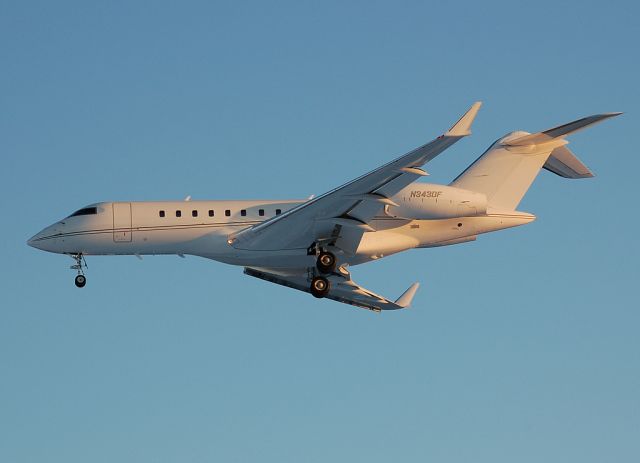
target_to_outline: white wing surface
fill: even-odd
[[[237,249],[258,250],[306,249],[313,241],[329,240],[336,237],[336,227],[341,230],[340,237],[350,237],[339,245],[346,253],[355,251],[362,235],[366,231],[374,231],[369,223],[373,217],[380,213],[385,205],[394,205],[389,198],[402,189],[422,176],[427,175],[420,167],[462,138],[470,134],[470,127],[482,103],[477,101],[447,132],[434,140],[376,169],[343,185],[304,203],[282,214],[255,226],[242,230],[229,237],[229,243]]]
[[[396,300],[392,301],[362,287],[351,280],[349,273],[343,270],[339,274],[335,274],[329,277],[331,289],[325,297],[340,302],[378,312],[385,310],[396,310],[409,307],[418,288],[418,283],[413,284]],[[248,275],[305,292],[310,292],[309,279],[306,269],[291,270],[255,268],[245,268],[244,273]]]

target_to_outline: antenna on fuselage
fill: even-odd
[[[187,201],[187,202],[191,200],[191,195],[189,195],[183,200],[186,201]]]

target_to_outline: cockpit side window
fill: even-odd
[[[69,216],[69,217],[73,217],[85,215],[93,215],[97,214],[97,207],[89,207],[78,210]]]

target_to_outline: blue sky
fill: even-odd
[[[640,355],[638,299],[637,179],[640,169],[635,138],[639,124],[638,7],[636,2],[294,2],[2,2],[0,18],[0,110],[2,265],[0,327],[0,460],[9,462],[398,461],[492,462],[601,461],[634,462],[640,458]],[[87,288],[76,290],[67,257],[38,252],[24,243],[33,233],[83,205],[101,200],[299,198],[324,192],[437,136],[477,99],[485,102],[470,136],[426,166],[434,182],[448,183],[495,139],[515,129],[537,131],[593,113],[624,110],[626,114],[571,137],[571,148],[598,176],[590,181],[567,181],[543,171],[519,208],[539,216],[532,225],[480,237],[477,243],[406,253],[353,269],[356,281],[392,298],[417,279],[423,284],[410,311],[377,315],[242,276],[241,269],[191,257],[90,257]]]

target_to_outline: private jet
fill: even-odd
[[[471,125],[481,105],[477,101],[450,129],[432,141],[359,177],[321,195],[304,200],[276,200],[190,201],[102,202],[88,205],[44,229],[28,240],[28,245],[41,250],[68,255],[74,259],[75,285],[81,288],[86,284],[86,255],[194,255],[242,267],[247,275],[309,293],[318,298],[326,298],[374,311],[409,308],[420,283],[413,283],[398,299],[390,300],[362,287],[352,280],[350,267],[376,260],[410,249],[439,247],[475,241],[478,235],[527,224],[537,218],[532,214],[516,210],[541,168],[569,179],[592,178],[592,173],[567,147],[566,136],[591,125],[622,113],[607,113],[590,116],[537,133],[512,132],[495,141],[481,156],[447,186],[418,181],[427,175],[422,166],[463,138],[471,134]]]

